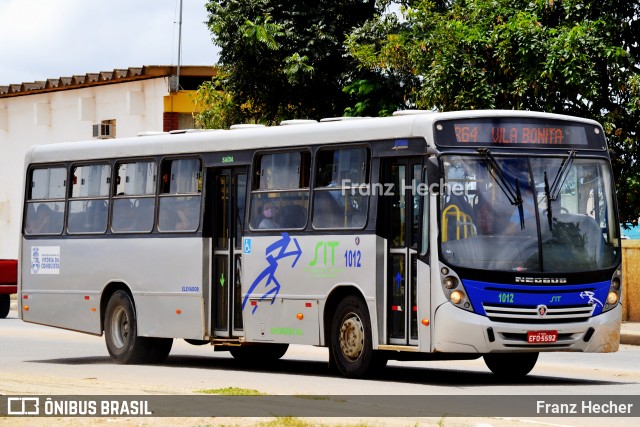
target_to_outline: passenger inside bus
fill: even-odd
[[[536,224],[535,211],[536,208],[530,191],[522,191],[522,208],[515,204],[512,208],[512,212],[507,225],[503,233],[506,235],[513,235],[520,234],[522,235],[537,234]]]
[[[177,218],[175,229],[181,231],[188,230],[192,230],[194,227],[192,220],[192,214],[188,211],[190,211],[189,207],[185,206],[181,206],[177,208],[176,214]]]
[[[291,204],[283,207],[281,211],[281,223],[284,228],[303,228],[306,224],[307,211],[305,207],[298,204]]]
[[[93,200],[89,202],[86,210],[85,217],[84,231],[91,232],[103,232],[106,228],[108,216],[108,206],[106,201],[102,200]]]
[[[264,204],[262,211],[262,220],[261,220],[258,228],[263,229],[276,229],[281,227],[278,221],[279,216],[279,212],[277,206],[270,202]]]
[[[50,207],[46,204],[42,203],[37,208],[33,214],[33,218],[28,221],[27,230],[28,234],[40,234],[49,232],[49,225],[51,218],[52,212]]]

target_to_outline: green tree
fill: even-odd
[[[446,110],[493,108],[535,110],[574,115],[598,120],[605,127],[613,158],[621,215],[623,221],[636,221],[640,215],[640,144],[638,140],[640,124],[640,3],[636,0],[628,2],[613,0],[463,0],[439,1],[402,1],[405,20],[401,25],[389,25],[384,16],[351,33],[347,44],[350,53],[358,62],[360,67],[376,74],[378,79],[391,80],[402,74],[404,96],[411,95],[409,100],[395,100],[420,108]]]
[[[206,4],[209,15],[208,25],[213,35],[214,43],[221,48],[219,62],[221,75],[201,90],[204,102],[206,95],[224,91],[229,98],[211,114],[219,118],[216,123],[228,125],[230,119],[248,122],[271,124],[290,118],[320,118],[341,114],[349,104],[349,95],[341,90],[353,77],[350,72],[355,69],[352,59],[345,54],[344,41],[347,34],[373,16],[376,10],[374,0],[317,0],[310,2],[287,0],[214,0]]]
[[[343,90],[355,100],[355,104],[346,108],[345,113],[352,116],[385,116],[390,115],[397,110],[415,107],[414,102],[416,91],[419,86],[419,79],[415,74],[409,57],[408,44],[405,37],[409,30],[407,21],[403,22],[393,13],[381,14],[376,20],[370,20],[361,27],[352,32],[346,40],[346,45],[350,53],[357,62],[358,70],[362,77],[352,80]]]

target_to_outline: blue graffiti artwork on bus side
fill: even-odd
[[[281,235],[281,239],[268,246],[265,251],[267,266],[255,279],[244,298],[242,305],[242,310],[244,310],[249,298],[261,284],[264,292],[259,300],[272,299],[271,304],[275,303],[275,298],[278,294],[280,290],[280,284],[275,275],[279,265],[278,262],[283,259],[289,257],[295,257],[291,265],[291,269],[295,266],[302,253],[301,249],[296,238],[291,238],[288,233],[284,232]],[[257,304],[253,306],[252,315],[258,308]],[[296,247],[289,249],[291,243]]]

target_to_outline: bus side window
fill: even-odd
[[[65,210],[65,204],[64,202],[66,190],[67,174],[66,168],[60,167],[55,167],[51,168],[44,168],[34,169],[31,173],[28,188],[27,202],[25,224],[25,234],[29,235],[52,234],[61,234],[63,227],[63,222]]]
[[[368,210],[369,194],[365,191],[369,182],[369,150],[363,147],[318,151],[316,159],[316,180],[314,188],[313,221],[314,228],[324,229],[347,228],[352,229],[363,228],[366,224]]]
[[[157,180],[157,169],[155,161],[144,161],[120,163],[116,166],[116,184],[114,188],[114,196],[112,218],[112,232],[117,233],[133,233],[152,232],[154,223],[155,203],[155,195]]]
[[[104,233],[107,228],[109,204],[108,200],[111,178],[111,167],[107,164],[91,164],[89,165],[80,165],[72,167],[71,198],[69,205],[69,215],[67,228],[69,233]]]
[[[155,208],[155,198],[138,198],[136,199],[132,199],[133,220],[132,231],[141,232],[149,232],[153,229]]]
[[[192,232],[198,230],[200,223],[200,215],[202,180],[202,171],[200,159],[181,159],[163,160],[161,171],[162,180],[161,185],[161,192],[159,200],[158,228],[160,232],[169,231],[188,231]]]
[[[264,154],[256,157],[254,168],[255,173],[252,185],[250,219],[249,223],[251,230],[295,229],[302,229],[306,226],[309,198],[310,152],[306,151],[295,151]]]

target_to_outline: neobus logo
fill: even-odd
[[[566,284],[568,279],[564,278],[547,278],[531,277],[527,277],[515,276],[515,283],[522,283],[545,284]]]

